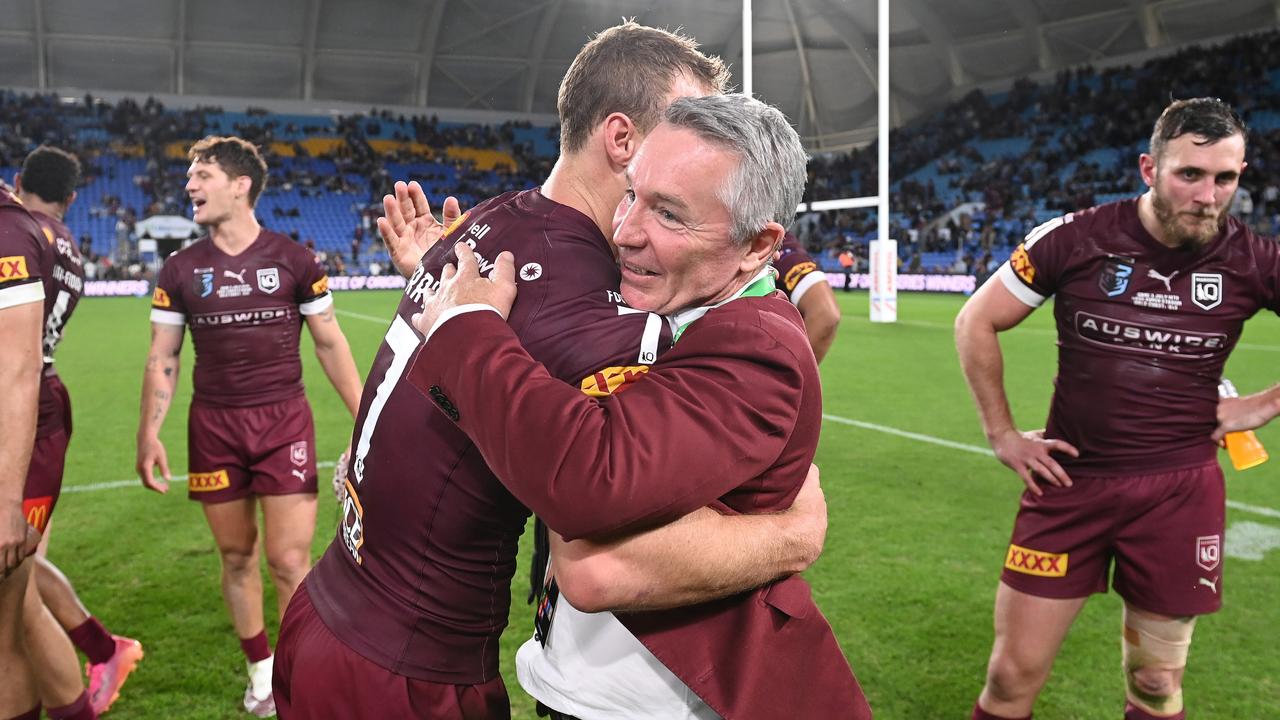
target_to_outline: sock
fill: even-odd
[[[46,710],[50,720],[94,720],[96,716],[90,704],[87,692],[82,692],[80,696],[71,704],[59,707],[51,707]]]
[[[1185,709],[1173,715],[1165,716],[1161,716],[1153,715],[1138,707],[1130,702],[1126,702],[1124,720],[1185,720]]]
[[[115,643],[114,639],[95,617],[91,616],[83,623],[66,633],[74,645],[84,653],[92,664],[99,664],[107,662],[115,652]]]
[[[10,719],[11,720],[40,720],[42,708],[42,704],[38,704],[31,710],[23,713]]]
[[[250,638],[241,638],[240,642],[242,650],[250,663],[255,663],[265,659],[271,656],[271,650],[270,645],[265,630]]]
[[[971,716],[971,720],[1032,720],[1032,715],[1016,718],[1002,716],[991,713],[983,709],[976,701]]]

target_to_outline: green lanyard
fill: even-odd
[[[689,311],[693,316],[678,326],[673,335],[672,341],[673,345],[691,325],[709,311],[741,297],[764,297],[774,292],[776,288],[774,272],[771,267],[766,267],[764,271],[755,279],[738,292],[723,302]]]

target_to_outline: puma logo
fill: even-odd
[[[228,277],[236,279],[239,282],[243,284],[245,281],[243,276],[245,271],[242,269],[239,273],[235,273],[229,270],[224,270],[224,277]]]
[[[1218,581],[1216,578],[1214,580],[1210,580],[1201,576],[1198,580],[1200,585],[1208,586],[1216,595],[1218,591],[1216,585]]]
[[[306,479],[305,473],[302,470],[294,469],[291,471],[291,475],[295,476],[299,481],[301,483],[305,483]]]
[[[1147,275],[1148,278],[1160,280],[1166,288],[1166,292],[1172,292],[1171,287],[1171,282],[1178,273],[1176,270],[1166,277],[1162,275],[1154,269],[1149,269]]]

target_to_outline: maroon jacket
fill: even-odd
[[[491,468],[513,494],[566,539],[611,535],[665,523],[714,502],[723,512],[760,513],[789,508],[815,454],[821,423],[821,392],[817,368],[797,310],[778,294],[769,297],[737,299],[699,318],[643,378],[621,393],[594,399],[555,379],[522,348],[512,330],[493,312],[470,312],[444,323],[420,352],[406,375],[411,383],[443,408],[475,442]],[[716,712],[729,719],[790,717],[869,718],[871,712],[826,620],[814,604],[806,581],[793,577],[762,589],[719,601],[669,611],[619,615],[620,620]]]

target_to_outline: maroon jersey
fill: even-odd
[[[454,261],[454,243],[464,240],[474,248],[483,274],[501,250],[514,253],[519,290],[509,321],[525,347],[557,377],[593,395],[607,395],[642,373],[670,343],[670,329],[662,317],[625,308],[617,291],[620,278],[609,244],[594,223],[582,214],[531,190],[491,198],[467,213],[425,257],[411,280],[367,379],[353,437],[353,457],[338,535],[306,579],[311,599],[328,628],[349,647],[394,673],[435,682],[472,685],[498,676],[499,637],[506,624],[517,547],[528,513],[494,476],[469,438],[405,378],[405,369],[423,341],[410,322],[427,288],[436,286],[443,264]]]
[[[243,252],[233,256],[225,253],[206,237],[168,257],[158,277],[152,303],[151,322],[190,327],[196,354],[193,383],[195,403],[212,406],[243,407],[270,404],[303,394],[299,341],[303,316],[321,313],[332,305],[327,276],[313,253],[284,235],[264,230]]]
[[[815,284],[827,282],[825,273],[821,271],[796,236],[788,232],[784,237],[780,250],[780,256],[773,264],[779,278],[778,286],[788,297],[793,304],[798,304],[805,293]]]
[[[1059,362],[1046,436],[1063,439],[1080,449],[1079,459],[1057,456],[1067,471],[1083,475],[1128,474],[1196,466],[1215,459],[1216,449],[1209,436],[1216,427],[1217,387],[1226,359],[1239,338],[1244,323],[1261,308],[1280,309],[1280,245],[1259,237],[1233,218],[1212,242],[1198,250],[1171,249],[1155,240],[1140,223],[1136,198],[1097,207],[1052,220],[1031,232],[997,274],[1016,297],[1034,307],[1052,294],[1059,339]]]
[[[45,214],[26,210],[15,196],[0,188],[0,308],[42,300],[44,324],[42,348],[46,370],[42,377],[36,434],[38,438],[64,428],[65,405],[50,385],[56,377],[49,365],[64,328],[82,293],[84,276],[81,256],[64,224]]]

